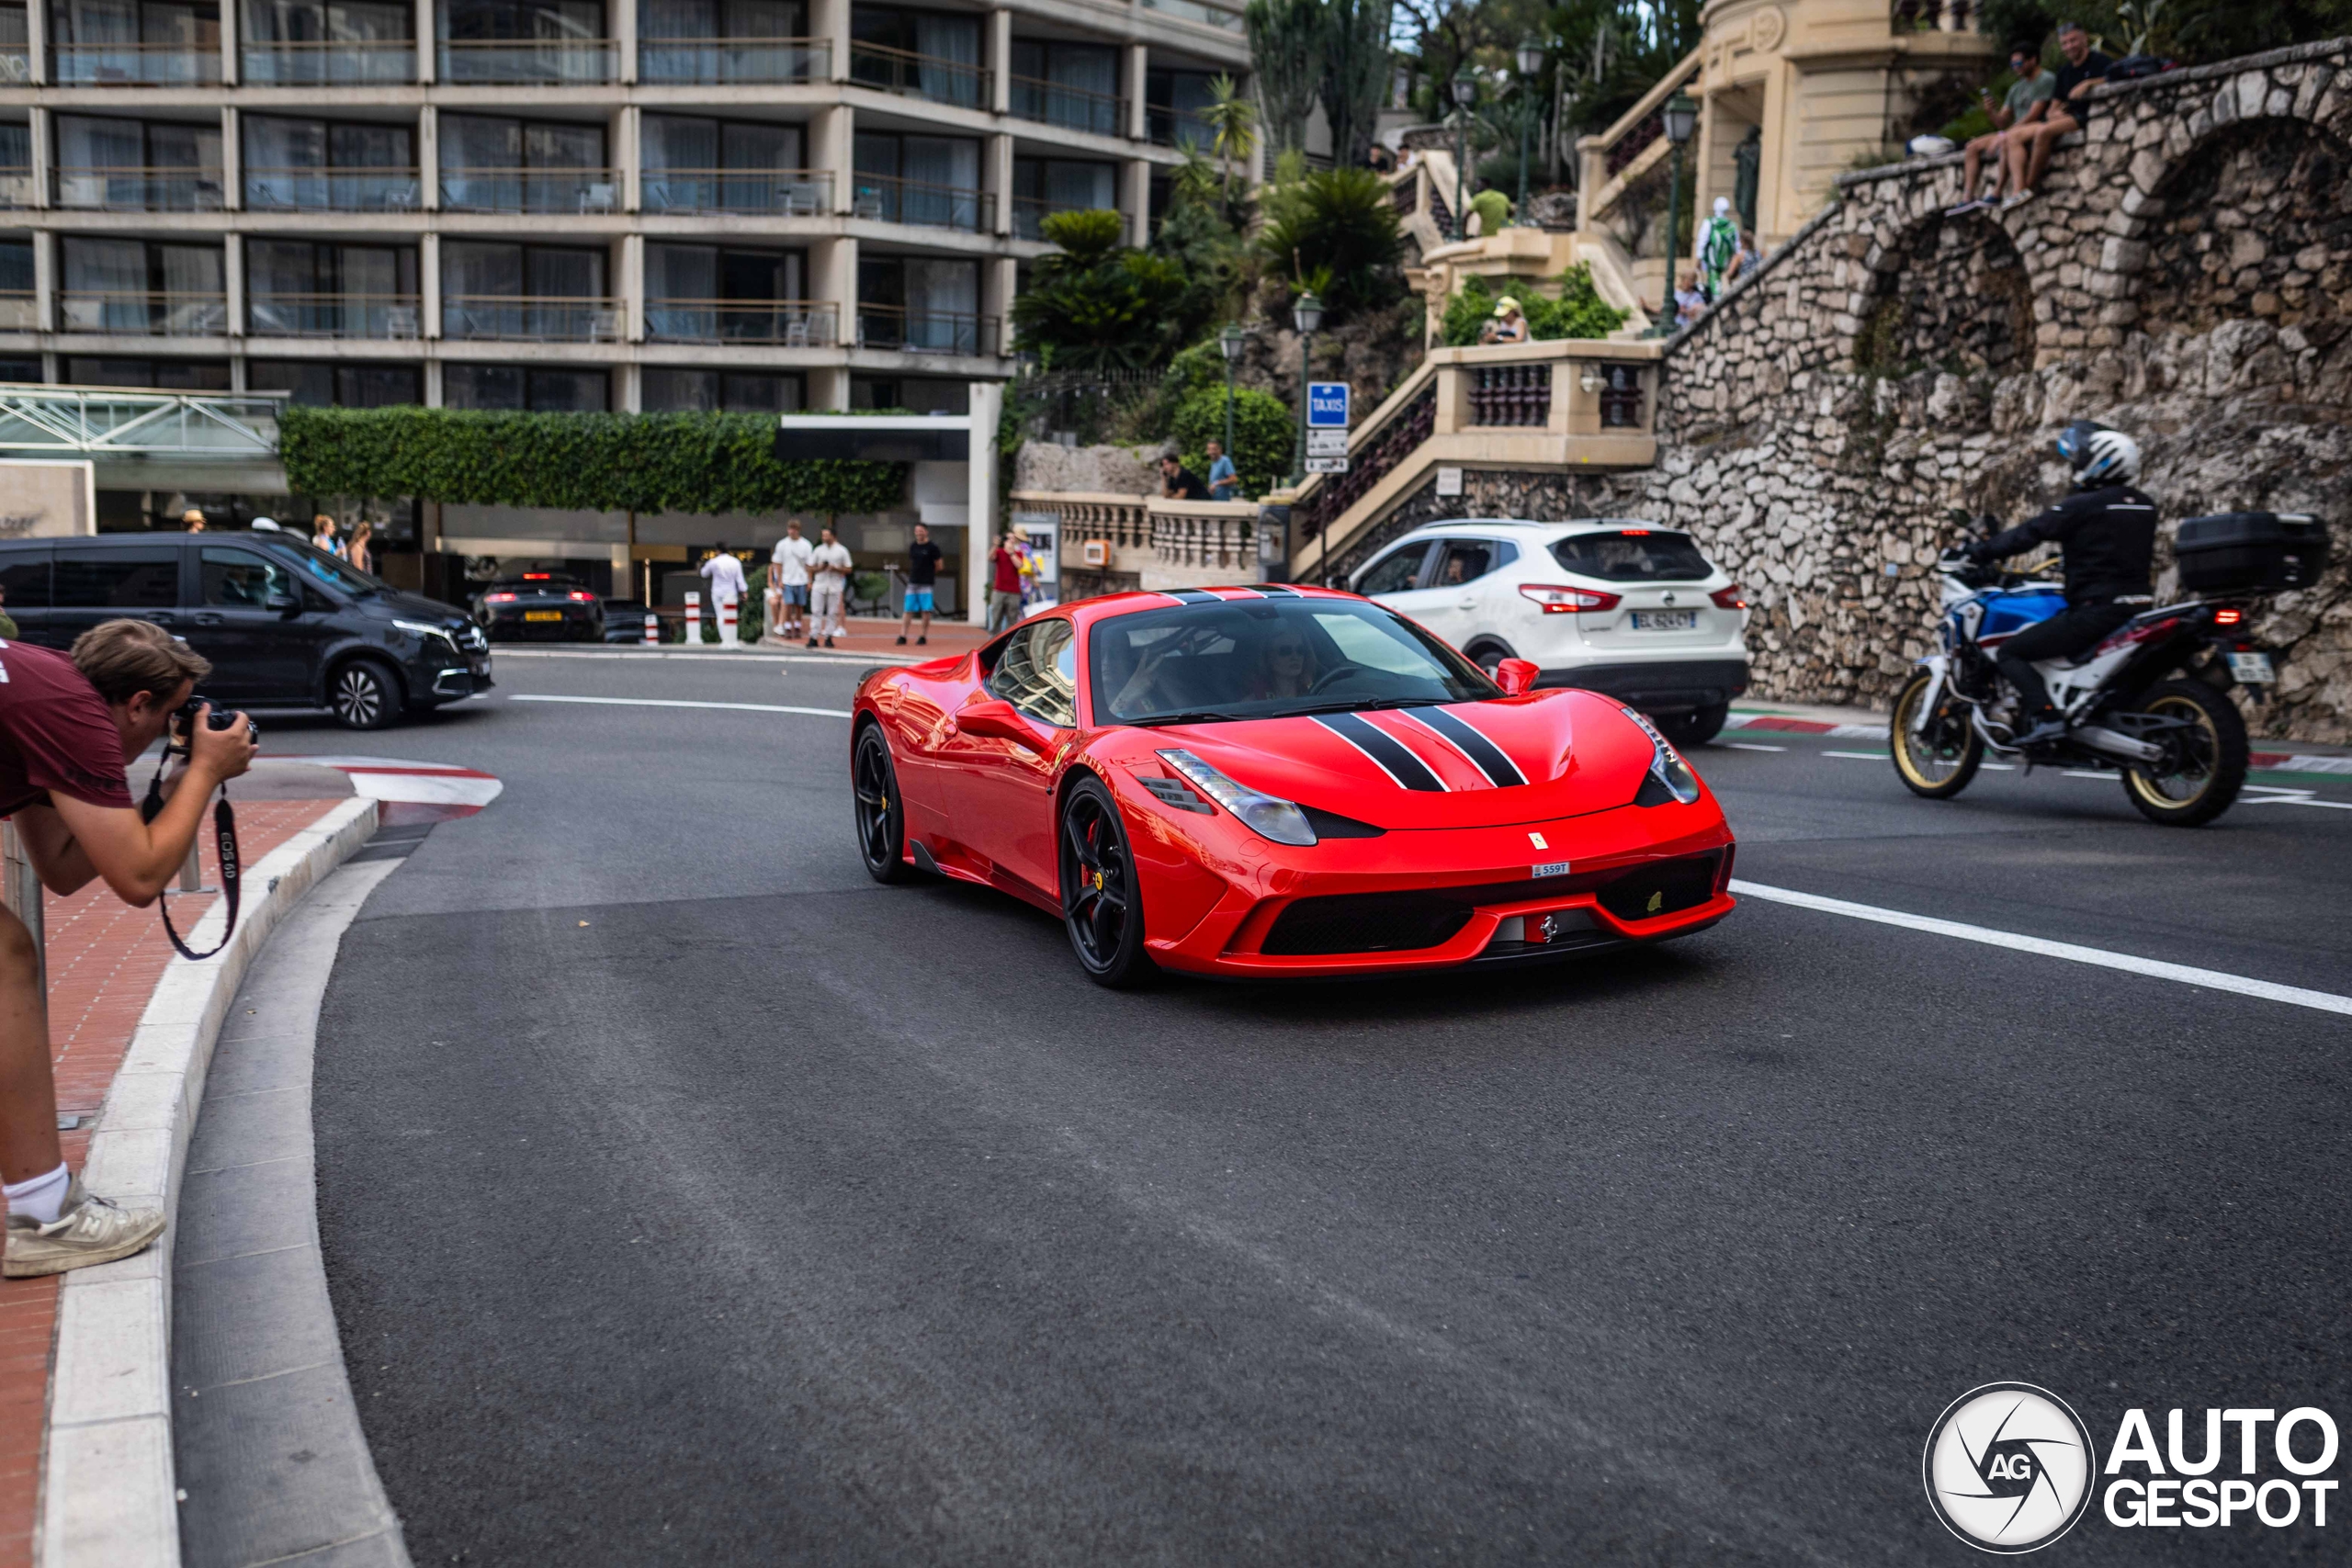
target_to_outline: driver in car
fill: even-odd
[[[1298,624],[1279,621],[1260,643],[1257,672],[1251,693],[1252,699],[1295,698],[1312,695],[1318,671],[1317,662]]]

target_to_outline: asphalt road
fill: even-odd
[[[1182,982],[1116,996],[1082,979],[1057,923],[1001,897],[952,886],[875,886],[854,853],[842,720],[813,714],[513,701],[518,694],[846,707],[855,666],[502,658],[498,697],[379,737],[277,724],[272,749],[459,761],[506,781],[481,816],[444,825],[378,890],[346,940],[320,1027],[316,1108],[323,1244],[347,1358],[377,1462],[419,1563],[1954,1562],[1982,1561],[1936,1523],[1921,1495],[1920,1446],[1945,1404],[1986,1381],[2030,1381],[2069,1399],[2104,1446],[2127,1408],[2256,1406],[2352,1409],[2345,1017],[1754,900],[1700,939],[1570,968],[1283,989]],[[2113,781],[1990,773],[1959,803],[1912,800],[1871,743],[1765,736],[1694,758],[1733,816],[1743,879],[2327,990],[2352,990],[2352,809],[2252,805],[2202,832],[2146,826]],[[2343,1561],[2351,1527],[2120,1531],[2091,1515],[2052,1561]],[[2263,784],[2352,804],[2352,779],[2264,776]]]

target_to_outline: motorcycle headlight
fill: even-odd
[[[1245,787],[1191,752],[1178,748],[1156,752],[1161,760],[1254,832],[1275,842],[1305,847],[1317,842],[1317,833],[1296,804]]]
[[[1620,709],[1648,736],[1653,744],[1653,758],[1634,804],[1646,806],[1663,804],[1669,799],[1681,804],[1692,804],[1700,797],[1699,781],[1661,732],[1644,715],[1627,706]]]

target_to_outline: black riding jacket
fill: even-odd
[[[2157,507],[2151,498],[2131,486],[2109,486],[2078,492],[2028,521],[1982,543],[1974,552],[1985,560],[2007,558],[2045,543],[2059,544],[2064,555],[2064,592],[2070,607],[2107,603],[2120,597],[2150,594],[2153,582],[2153,555],[2158,520]]]

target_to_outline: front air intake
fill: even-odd
[[[1267,955],[1294,956],[1410,951],[1440,946],[1467,925],[1473,911],[1467,904],[1427,893],[1408,892],[1312,897],[1296,900],[1282,911],[1261,946]]]

